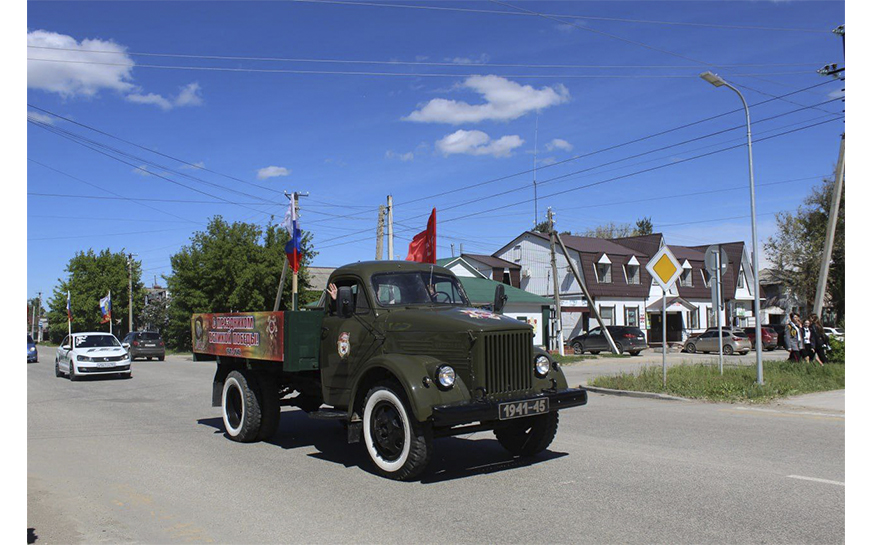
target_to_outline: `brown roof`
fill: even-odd
[[[500,258],[488,255],[463,253],[460,257],[467,257],[491,267],[495,268],[516,269],[520,270],[521,266],[519,264],[507,261]]]
[[[721,246],[726,250],[729,260],[727,271],[723,276],[722,280],[724,300],[730,300],[735,298],[739,269],[741,265],[744,252],[744,242],[721,243]],[[704,253],[709,245],[689,247],[703,253],[704,259]],[[750,280],[746,275],[746,281]]]
[[[621,245],[635,250],[649,257],[654,255],[660,248],[663,237],[662,233],[654,233],[652,234],[612,239],[608,239]]]

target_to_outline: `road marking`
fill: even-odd
[[[845,487],[845,483],[843,482],[836,481],[818,478],[813,477],[809,477],[797,475],[789,475],[786,477],[797,479],[810,481],[836,485]]]
[[[844,421],[846,416],[830,413],[803,411],[781,411],[772,409],[768,409],[736,406],[731,408],[721,410],[725,412],[742,413],[764,413],[773,416],[802,417],[810,417],[818,419],[832,419]]]

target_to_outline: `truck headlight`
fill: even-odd
[[[29,350],[31,352],[33,352],[37,349],[34,347],[30,347]]]
[[[535,371],[538,377],[544,378],[547,375],[551,368],[551,363],[548,357],[544,355],[539,355],[535,360]]]
[[[456,380],[456,374],[454,369],[448,365],[441,365],[436,372],[436,380],[439,385],[444,388],[452,388]]]

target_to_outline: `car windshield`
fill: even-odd
[[[838,334],[844,334],[844,329],[842,328],[834,328],[835,332]]]
[[[160,336],[159,333],[153,332],[143,332],[139,334],[139,339],[146,340],[160,340]]]
[[[30,344],[34,344],[34,342],[31,336],[32,335],[27,335],[27,343]]]
[[[110,335],[83,335],[79,336],[75,336],[75,348],[111,347],[120,346],[120,344],[114,336]]]
[[[378,274],[372,276],[372,284],[378,304],[382,306],[407,305],[457,305],[470,306],[469,301],[459,281],[455,277],[442,274],[417,271],[413,272],[403,272]]]

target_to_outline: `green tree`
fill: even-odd
[[[814,187],[795,213],[781,212],[776,215],[777,231],[764,245],[767,256],[773,264],[772,271],[776,278],[795,296],[806,304],[808,308],[812,308],[817,287],[834,183],[834,179],[824,179],[821,185]],[[843,187],[827,284],[827,304],[836,312],[835,324],[843,320],[845,309],[845,195]]]
[[[138,321],[141,325],[141,329],[163,333],[169,321],[169,308],[167,300],[163,298],[152,297],[144,307],[141,315]]]
[[[108,249],[102,250],[97,254],[90,248],[85,252],[79,252],[70,260],[65,269],[68,278],[59,280],[48,303],[49,337],[52,342],[60,342],[68,331],[66,304],[68,289],[71,295],[72,332],[91,331],[108,331],[108,324],[101,324],[102,316],[99,306],[99,300],[112,290],[112,302],[113,333],[120,338],[129,331],[128,316],[128,270],[127,257],[124,252],[112,252]],[[138,316],[144,304],[144,288],[141,278],[141,262],[134,261],[132,265],[134,314]]]
[[[653,234],[653,225],[652,221],[650,217],[643,217],[636,221],[635,234],[634,236],[638,236],[647,235]]]
[[[171,257],[172,273],[165,277],[170,295],[169,316],[165,339],[169,346],[178,349],[191,349],[191,317],[192,313],[268,310],[272,310],[283,265],[286,260],[284,246],[288,239],[287,231],[282,226],[272,225],[264,229],[257,225],[243,222],[228,223],[218,215],[209,222],[206,230],[194,233],[190,242]],[[304,232],[302,241],[303,255],[298,288],[301,306],[321,294],[305,293],[309,287],[307,267],[316,254],[311,248],[311,234]],[[287,274],[281,308],[288,309],[292,306],[292,274]]]

